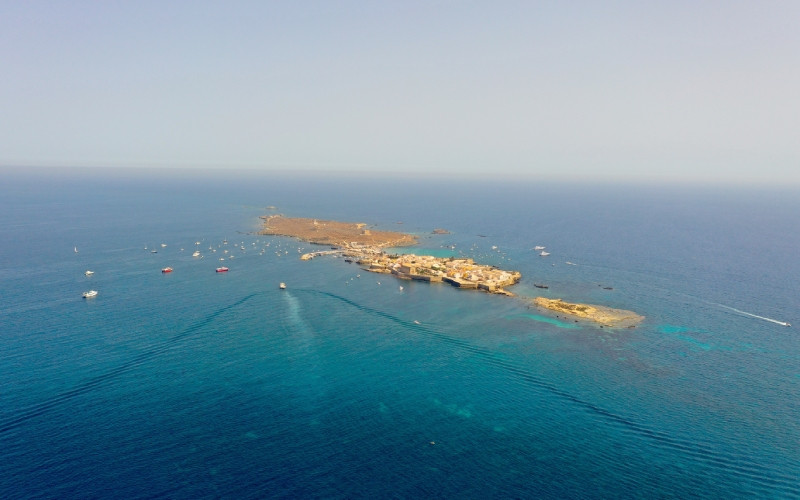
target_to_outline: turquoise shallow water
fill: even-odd
[[[83,176],[13,176],[2,186],[0,344],[0,495],[6,498],[45,497],[455,497],[799,497],[799,340],[792,329],[734,311],[798,324],[797,193],[522,185],[494,186],[464,184],[453,196],[436,184],[413,190],[368,180],[323,178],[317,183],[272,176],[242,178]],[[528,302],[373,274],[333,257],[300,262],[297,255],[309,245],[289,239],[253,235],[268,204],[289,215],[358,221],[420,234],[420,248],[473,257],[478,261],[522,271],[524,280],[513,291],[637,310],[647,318],[637,329],[611,330],[566,322],[529,307]],[[472,196],[501,187],[506,195],[489,206],[475,206]],[[541,259],[530,248],[546,244],[552,256]],[[96,300],[80,299],[87,288],[100,291]],[[213,272],[222,262],[231,269],[226,275]],[[434,227],[445,227],[451,234],[430,235]],[[549,283],[547,291],[533,288],[533,281]],[[190,257],[197,246],[204,258]]]

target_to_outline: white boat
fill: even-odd
[[[534,247],[533,250],[537,251],[541,251],[545,249],[547,247],[543,246],[538,246],[538,245]]]
[[[162,243],[161,246],[163,248],[167,246],[166,244]]]
[[[85,271],[85,275],[88,276],[90,276],[94,274],[94,272],[90,270],[86,270],[88,271]]]
[[[551,255],[550,254],[550,253],[545,251],[541,251],[539,255],[543,257]]]
[[[192,257],[199,257],[200,255],[200,253],[198,249],[197,251],[193,252]]]
[[[95,290],[89,290],[91,291],[84,292],[82,295],[83,298],[92,298],[97,296],[98,292]]]
[[[286,289],[286,284],[283,282],[282,281],[279,285],[279,289],[283,290]]]
[[[78,253],[77,247],[74,247],[74,253]]]

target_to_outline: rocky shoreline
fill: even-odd
[[[633,328],[645,318],[631,311],[611,308],[604,306],[597,305],[566,302],[560,299],[550,299],[543,297],[537,297],[533,299],[533,304],[541,308],[560,313],[575,320],[580,319],[588,320],[597,323],[601,326],[625,328]]]

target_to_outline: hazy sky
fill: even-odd
[[[44,165],[218,167],[526,175],[530,177],[577,176],[702,181],[718,178],[736,182],[800,183],[800,1],[522,1],[518,2],[240,1],[0,1],[0,165]]]

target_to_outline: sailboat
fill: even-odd
[[[74,253],[78,253],[77,247],[75,245],[74,249]]]

